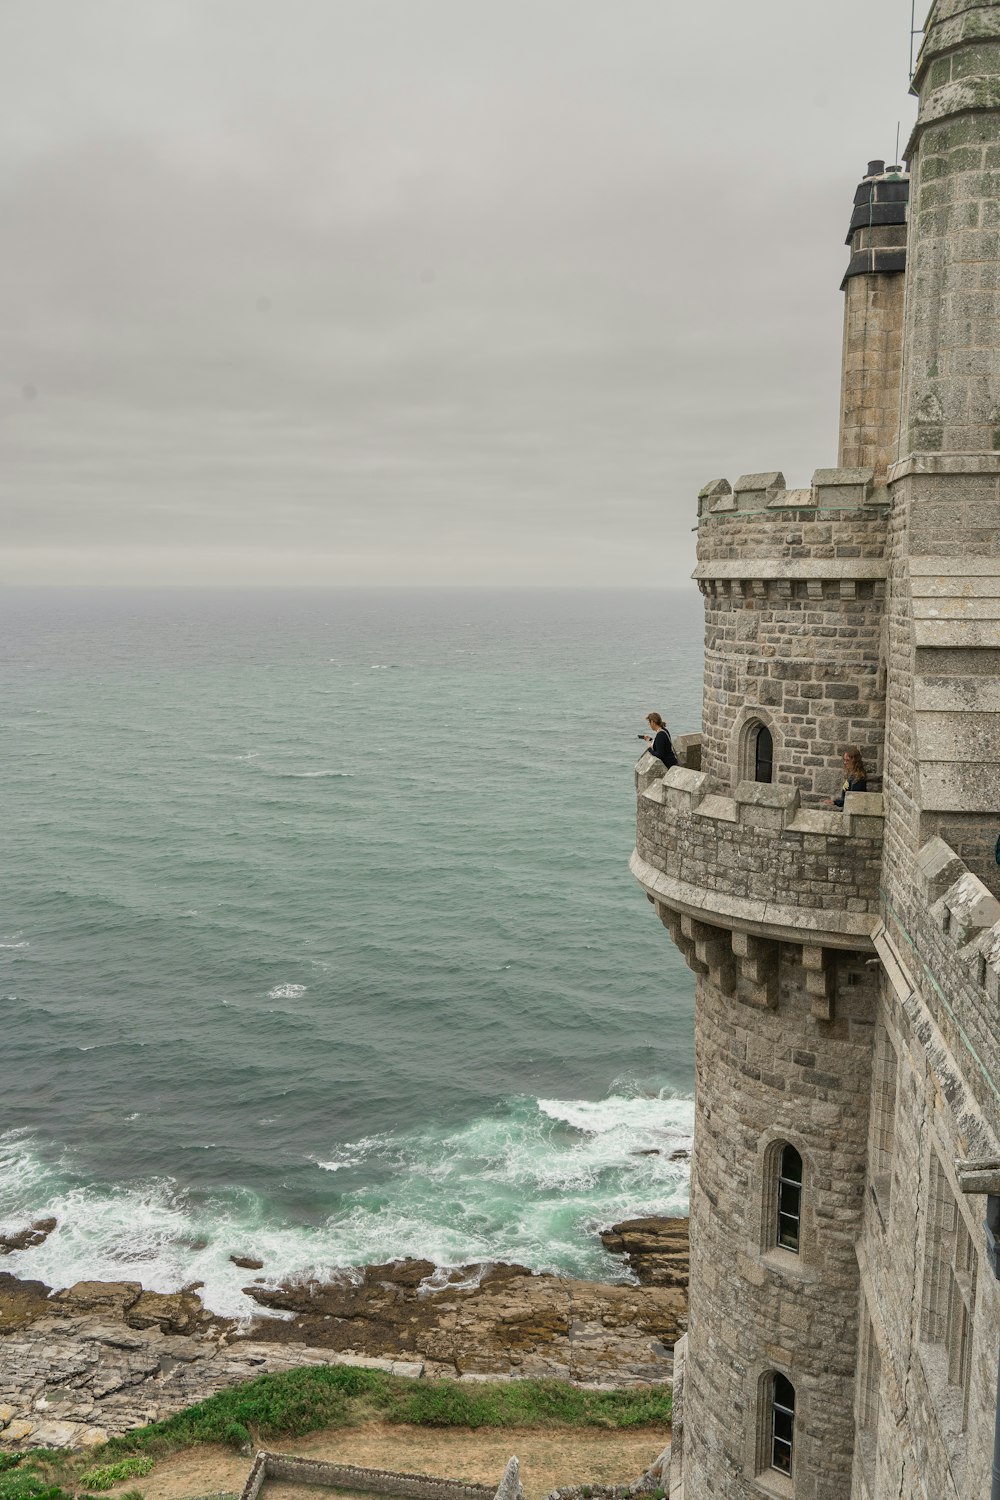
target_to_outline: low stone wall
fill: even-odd
[[[688,906],[711,923],[714,914],[764,928],[784,928],[791,939],[804,928],[824,931],[827,942],[855,947],[869,938],[878,916],[884,805],[880,793],[849,794],[843,811],[802,809],[797,787],[741,782],[730,796],[714,792],[708,775],[680,765],[663,774],[662,764],[646,752],[636,767],[638,859],[671,881],[677,901],[671,902],[667,887],[649,893],[681,908]]]
[[[340,1465],[325,1461],[261,1451],[257,1455],[239,1500],[257,1500],[266,1482],[271,1479],[349,1491],[406,1497],[410,1500],[494,1500],[497,1487],[427,1476],[351,1465]]]

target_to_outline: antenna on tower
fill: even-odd
[[[897,123],[895,151],[893,159],[895,163],[899,163],[899,148],[900,126],[901,123],[898,119]]]

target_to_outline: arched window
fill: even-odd
[[[770,1468],[790,1476],[793,1470],[795,1403],[795,1391],[790,1381],[782,1374],[774,1372],[771,1379]]]
[[[762,724],[757,730],[754,743],[754,780],[759,783],[771,783],[773,770],[773,738],[769,729]]]
[[[802,1178],[802,1160],[800,1154],[793,1146],[786,1144],[782,1149],[777,1180],[776,1245],[797,1254],[799,1250],[800,1238]]]

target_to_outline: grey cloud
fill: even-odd
[[[0,491],[5,517],[0,575],[8,580],[624,582],[656,571],[678,582],[692,566],[693,491],[710,475],[781,466],[792,483],[835,456],[843,240],[854,183],[869,154],[890,154],[905,100],[907,8],[903,0],[812,7],[788,0],[679,7],[652,0],[375,0],[157,4],[155,0],[33,0],[0,13],[0,85],[12,127],[0,141]]]

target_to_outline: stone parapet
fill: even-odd
[[[821,945],[853,948],[866,947],[878,917],[883,817],[882,797],[877,794],[848,794],[844,811],[803,809],[798,787],[740,782],[731,794],[718,792],[707,774],[680,765],[663,774],[662,765],[646,753],[636,766],[637,836],[633,870],[653,901],[701,921],[760,936],[802,942],[804,933]]]
[[[878,508],[888,506],[890,498],[884,484],[875,484],[875,471],[871,468],[823,468],[815,470],[809,488],[787,488],[783,474],[779,471],[743,475],[732,485],[724,478],[711,481],[698,492],[698,518],[723,518],[737,513],[778,515],[792,511],[853,511],[870,506]]]

